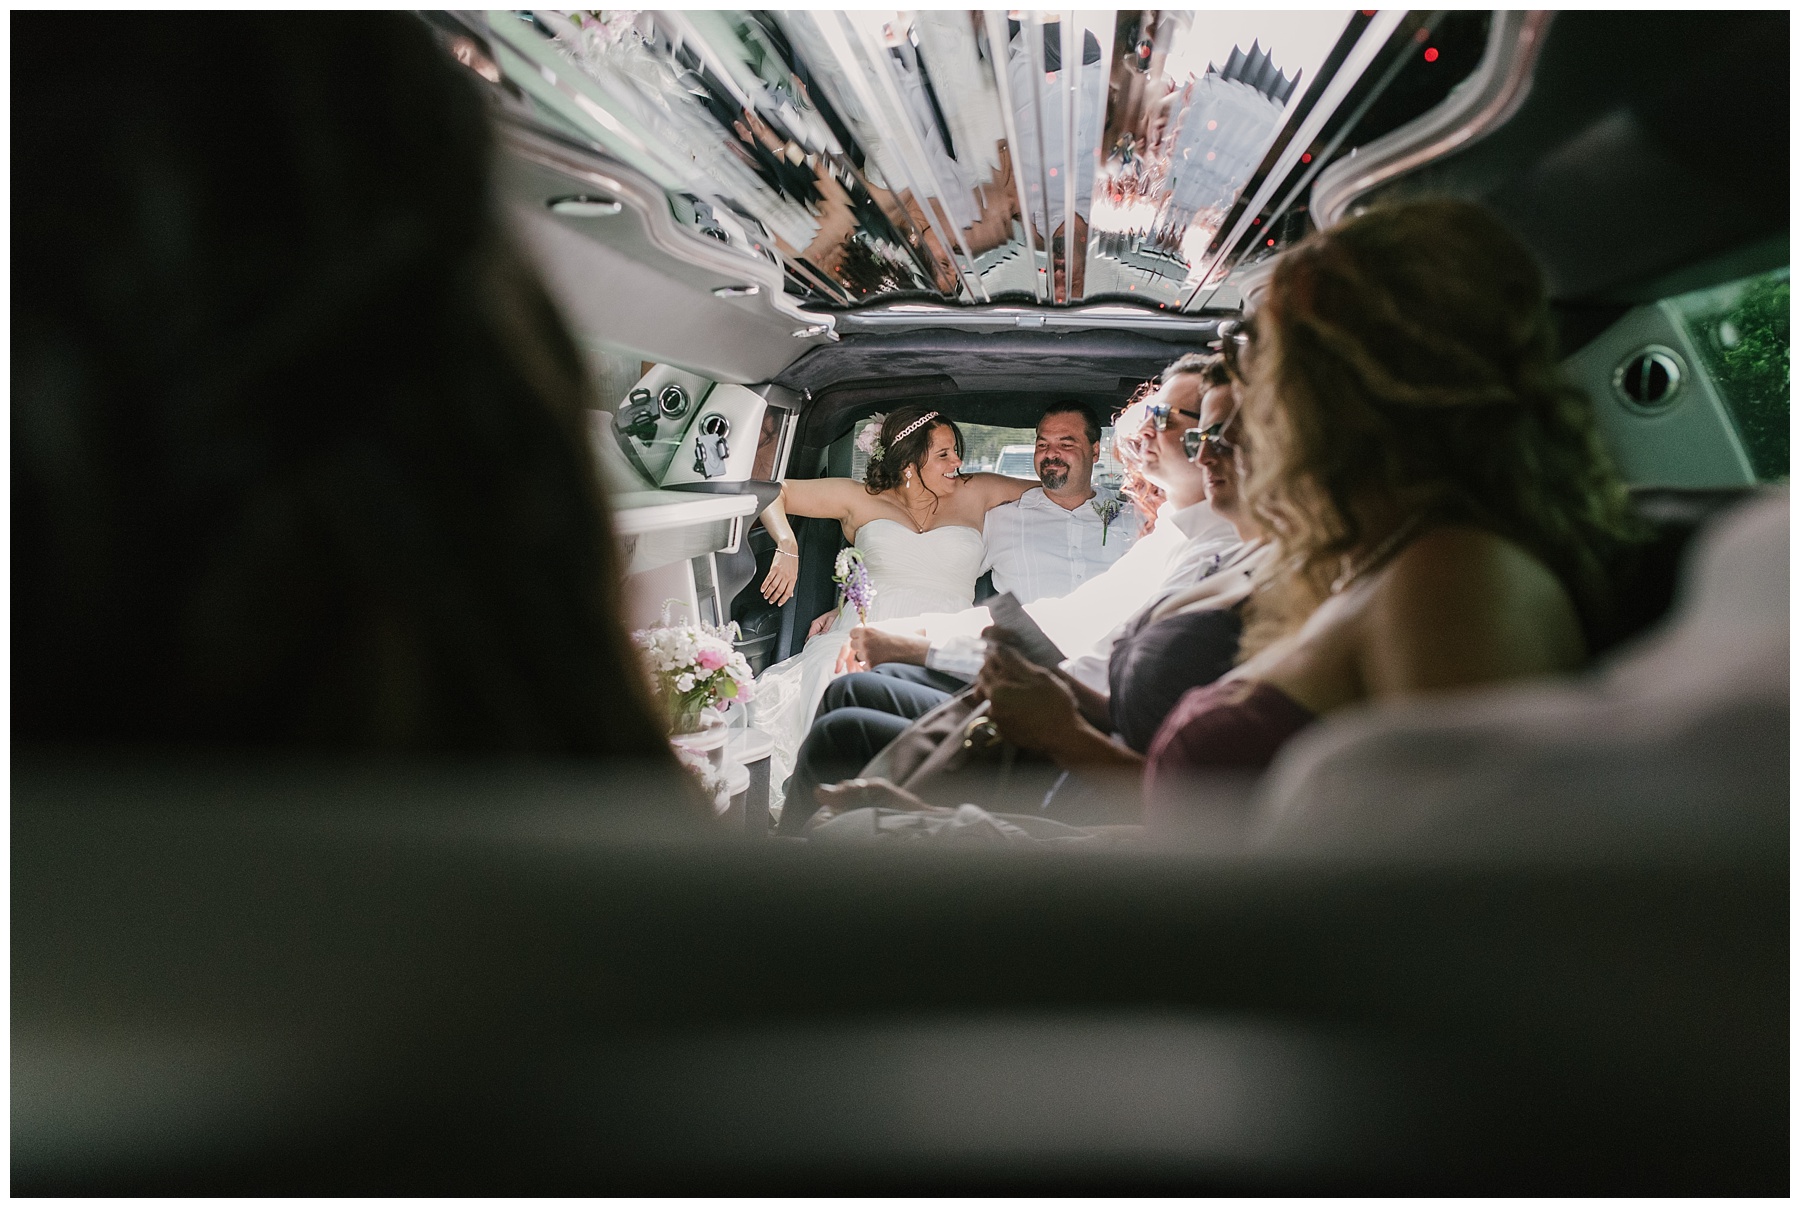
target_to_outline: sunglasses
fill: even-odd
[[[1166,404],[1151,404],[1147,408],[1150,421],[1158,431],[1165,431],[1169,428],[1172,414],[1177,414],[1188,417],[1196,421],[1200,419],[1200,413],[1183,408],[1172,408]]]
[[[1222,421],[1203,430],[1198,428],[1192,429],[1183,434],[1183,450],[1190,461],[1198,458],[1204,446],[1210,444],[1218,457],[1225,459],[1235,458],[1239,445],[1224,438],[1219,433],[1226,423]]]
[[[1227,372],[1239,383],[1247,383],[1246,362],[1250,360],[1256,336],[1256,321],[1252,318],[1239,322],[1228,321],[1220,325],[1220,350]]]

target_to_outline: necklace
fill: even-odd
[[[1395,553],[1404,541],[1411,536],[1426,518],[1428,512],[1421,510],[1404,521],[1367,555],[1357,561],[1346,566],[1343,572],[1331,584],[1328,594],[1335,596]]]
[[[905,515],[908,523],[919,533],[926,531],[925,527],[917,518],[917,510],[906,498],[904,490],[895,491],[895,502]],[[935,500],[928,513],[928,515],[935,512]]]

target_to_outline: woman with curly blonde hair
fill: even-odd
[[[1634,535],[1624,490],[1598,440],[1588,399],[1560,379],[1542,275],[1527,251],[1488,213],[1470,204],[1442,200],[1376,210],[1313,238],[1282,258],[1255,319],[1226,342],[1240,385],[1246,498],[1275,547],[1250,602],[1240,664],[1225,679],[1185,695],[1150,748],[1149,783],[1198,767],[1265,766],[1285,740],[1315,717],[1354,703],[1574,670],[1614,635],[1616,608],[1606,568]]]

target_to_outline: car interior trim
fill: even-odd
[[[1529,96],[1534,69],[1554,14],[1546,11],[1505,11],[1497,13],[1484,56],[1469,80],[1439,107],[1328,166],[1313,184],[1310,209],[1320,229],[1327,229],[1341,220],[1358,199],[1392,179],[1478,139],[1504,124]]]
[[[1327,82],[1318,103],[1304,117],[1287,141],[1273,168],[1267,172],[1250,202],[1239,207],[1237,219],[1228,236],[1216,244],[1218,249],[1196,274],[1197,282],[1180,309],[1192,312],[1202,289],[1223,284],[1223,277],[1216,274],[1293,170],[1300,165],[1301,157],[1332,118],[1407,16],[1406,10],[1383,10],[1371,19],[1339,70]]]
[[[673,219],[661,190],[624,166],[608,160],[603,153],[569,147],[550,134],[512,119],[501,121],[505,151],[522,160],[609,192],[644,217],[646,231],[657,249],[679,260],[738,278],[729,288],[758,287],[758,292],[734,296],[743,299],[767,296],[767,304],[784,316],[830,330],[833,317],[806,312],[782,289],[783,281],[775,265],[698,234]]]

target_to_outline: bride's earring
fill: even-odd
[[[904,476],[907,481],[910,481],[912,474],[912,470],[909,468],[904,471]]]

